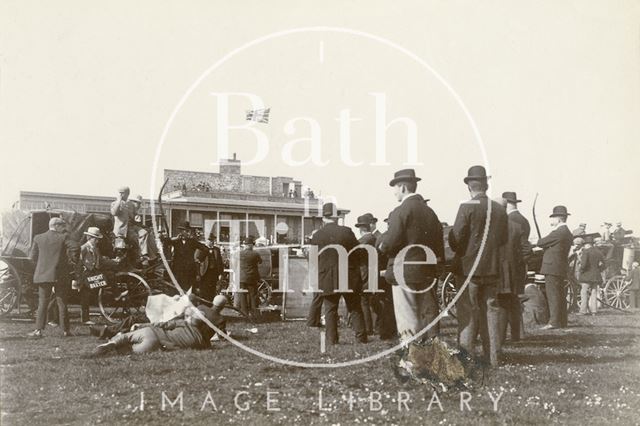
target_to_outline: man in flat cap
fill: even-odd
[[[552,230],[547,236],[538,240],[537,246],[544,249],[542,267],[540,273],[545,275],[545,288],[550,314],[549,323],[541,328],[546,329],[567,328],[567,320],[566,290],[564,284],[568,270],[568,256],[573,240],[573,236],[566,223],[569,214],[565,206],[560,205],[553,208],[552,214],[550,215]]]
[[[428,330],[424,330],[439,314],[435,282],[438,276],[437,263],[444,259],[444,243],[441,223],[434,211],[426,204],[422,196],[416,192],[419,179],[412,168],[396,172],[389,184],[392,188],[399,205],[389,214],[388,229],[382,240],[381,249],[388,259],[385,277],[392,287],[396,324],[401,341],[406,342],[415,335],[424,331],[420,340],[438,335],[439,325],[435,324]],[[429,254],[433,254],[436,259],[430,258]]]
[[[586,228],[587,224],[585,223],[580,223],[578,228],[577,228],[572,231],[573,236],[576,237],[580,237],[586,235]]]
[[[364,325],[361,298],[362,285],[359,268],[360,260],[356,251],[348,260],[348,292],[340,292],[339,280],[340,272],[340,257],[336,249],[326,246],[335,245],[341,246],[348,252],[359,244],[351,228],[337,225],[337,207],[332,203],[325,203],[323,207],[323,227],[313,234],[309,244],[318,248],[318,278],[319,296],[324,306],[326,333],[326,340],[329,345],[337,344],[339,339],[338,330],[338,308],[340,297],[344,298],[351,321],[351,325],[359,342],[364,343],[368,341]]]
[[[59,312],[59,320],[63,328],[63,336],[70,335],[66,301],[68,290],[70,286],[69,274],[72,269],[71,264],[77,262],[79,254],[79,246],[68,237],[64,220],[54,217],[49,220],[49,230],[44,233],[35,236],[31,247],[30,258],[35,265],[35,269],[32,282],[38,287],[38,306],[36,320],[36,329],[28,335],[32,337],[42,337],[47,318],[47,311],[52,289],[55,289],[55,296]]]
[[[497,301],[497,290],[502,270],[501,261],[502,248],[508,241],[508,223],[507,214],[500,204],[490,200],[486,195],[489,179],[483,166],[478,165],[470,167],[464,181],[472,199],[461,203],[453,227],[449,233],[449,244],[455,253],[454,268],[456,275],[456,284],[459,288],[468,280],[468,286],[457,302],[459,345],[470,353],[474,354],[474,341],[479,331],[482,342],[484,358],[494,366],[498,366],[504,327],[506,323],[506,311]]]

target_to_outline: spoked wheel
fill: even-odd
[[[454,277],[453,273],[449,272],[445,278],[442,284],[440,291],[441,308],[446,309],[457,294],[457,290],[455,286]],[[450,315],[455,318],[456,316],[456,308],[454,303],[448,310]]]
[[[0,261],[0,317],[6,316],[8,314],[18,305],[20,298],[22,286],[22,281],[17,270],[13,265]]]
[[[266,280],[260,279],[258,282],[257,292],[258,294],[258,306],[260,307],[267,306],[271,300],[272,289],[270,285]]]
[[[618,275],[608,280],[604,288],[604,298],[606,303],[615,308],[622,309],[629,309],[629,295],[630,297],[629,283],[624,281],[624,276]]]
[[[112,323],[116,323],[120,320],[129,315],[143,314],[148,297],[151,293],[150,287],[142,277],[132,272],[120,272],[115,275],[115,282],[106,287],[100,288],[98,295],[98,304],[101,312],[105,319]]]
[[[565,286],[566,293],[567,311],[570,312],[574,308],[578,307],[578,300],[579,292],[577,289],[577,283],[571,280],[567,279],[564,284]]]

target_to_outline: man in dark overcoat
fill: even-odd
[[[359,268],[360,260],[356,252],[346,260],[346,264],[341,265],[339,254],[336,249],[326,246],[335,245],[343,247],[348,254],[359,243],[351,229],[337,224],[337,207],[332,203],[326,203],[323,207],[323,218],[324,226],[315,233],[311,239],[310,244],[318,247],[318,256],[317,271],[309,271],[318,274],[318,285],[324,309],[327,343],[331,345],[338,343],[338,307],[341,296],[345,301],[346,305],[357,340],[362,343],[367,343],[367,336],[364,326],[361,298],[362,285]],[[348,292],[341,291],[339,283],[340,269],[347,267]]]
[[[550,217],[553,230],[545,237],[538,240],[537,246],[544,249],[542,267],[540,273],[545,275],[545,291],[548,302],[550,316],[548,324],[541,329],[567,328],[567,311],[565,281],[569,267],[568,255],[573,241],[573,235],[566,225],[567,218],[570,214],[565,206],[555,206]]]
[[[400,204],[389,214],[388,229],[382,240],[381,250],[388,258],[385,278],[392,286],[393,300],[397,329],[402,341],[407,342],[415,335],[422,332],[420,340],[438,335],[439,325],[434,323],[428,331],[424,329],[435,320],[439,313],[439,308],[436,293],[438,271],[437,264],[444,259],[444,243],[441,223],[434,211],[426,204],[422,196],[416,192],[419,179],[412,168],[396,172],[389,184],[393,189],[395,197]]]
[[[36,329],[28,335],[32,337],[42,337],[47,318],[47,310],[52,291],[55,290],[55,297],[58,308],[60,325],[63,325],[63,336],[70,335],[66,300],[71,281],[69,275],[72,270],[72,264],[78,260],[79,252],[79,245],[70,239],[65,231],[65,222],[60,218],[51,218],[49,222],[49,230],[44,233],[35,236],[31,247],[30,258],[36,265],[32,282],[38,286],[38,306],[36,320]]]
[[[460,205],[453,227],[449,233],[449,244],[455,253],[454,262],[454,269],[456,273],[456,285],[460,288],[466,281],[469,285],[457,302],[458,330],[459,345],[470,353],[474,353],[474,341],[479,331],[482,342],[484,358],[494,366],[498,365],[504,327],[506,322],[506,310],[498,303],[497,296],[498,286],[500,282],[502,246],[508,241],[508,224],[506,212],[501,205],[489,199],[486,194],[489,178],[484,167],[479,165],[470,167],[464,181],[472,198]]]

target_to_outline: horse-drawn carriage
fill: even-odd
[[[47,210],[31,211],[14,210],[3,214],[3,233],[5,237],[0,255],[0,318],[16,310],[20,313],[25,310],[27,314],[33,314],[38,304],[37,287],[32,281],[35,265],[29,256],[33,239],[37,235],[47,231],[49,220],[54,217],[60,217],[65,221],[69,238],[79,247],[85,240],[84,233],[91,225],[100,228],[103,234],[109,237],[113,225],[112,218],[109,214],[87,214],[58,210]],[[160,263],[141,269],[126,251],[126,247],[114,245],[114,238],[107,237],[100,240],[99,247],[102,255],[109,257],[121,256],[122,260],[117,267],[102,271],[103,278],[95,282],[92,296],[102,315],[109,321],[116,321],[120,316],[143,311],[148,295],[155,293],[166,292],[174,287],[166,279]],[[70,291],[70,303],[77,303],[78,292]],[[67,279],[76,279],[72,272]],[[70,266],[71,271],[76,269]]]

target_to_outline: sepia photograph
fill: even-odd
[[[640,189],[640,2],[636,0],[500,0],[312,1],[200,0],[174,1],[0,0],[0,373],[0,425],[499,425],[506,424],[640,425]]]

